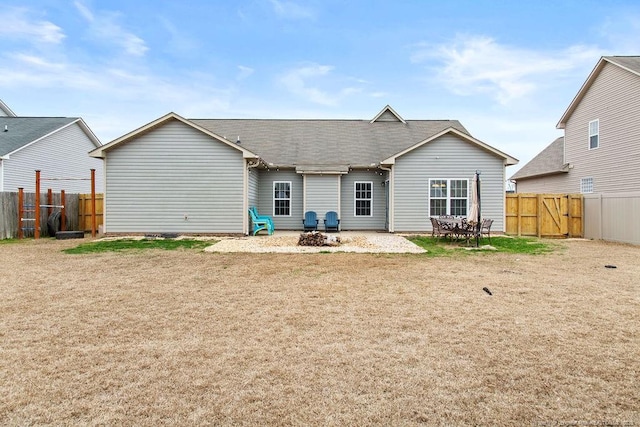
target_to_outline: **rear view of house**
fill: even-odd
[[[249,233],[248,207],[255,206],[261,214],[272,216],[276,229],[302,230],[305,211],[315,211],[321,224],[327,212],[337,212],[342,230],[430,231],[429,216],[447,214],[465,216],[469,205],[469,184],[476,170],[482,171],[483,215],[496,219],[495,229],[500,230],[504,223],[504,193],[505,167],[518,162],[514,158],[472,137],[457,120],[405,120],[388,105],[371,120],[317,120],[185,119],[172,112],[93,151],[91,155],[105,160],[105,232],[112,233],[178,232],[183,233]]]

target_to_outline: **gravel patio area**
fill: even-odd
[[[400,235],[383,232],[371,232],[349,231],[337,233],[327,233],[327,235],[340,237],[341,243],[337,246],[298,246],[297,244],[301,231],[276,231],[272,236],[266,235],[235,237],[221,237],[219,242],[205,249],[206,252],[243,252],[266,253],[307,253],[330,252],[379,253],[425,253],[424,249],[416,245]]]

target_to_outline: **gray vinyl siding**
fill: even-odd
[[[516,191],[519,193],[559,193],[561,188],[565,188],[567,182],[568,174],[566,173],[556,175],[552,175],[528,179],[518,179],[516,185]],[[573,190],[572,193],[578,193],[579,191]]]
[[[565,127],[565,144],[566,162],[574,165],[562,185],[558,185],[557,192],[580,193],[580,178],[593,177],[594,193],[629,192],[640,190],[640,77],[607,62],[567,121]],[[588,127],[589,122],[599,118],[599,148],[589,150]]]
[[[103,160],[89,157],[88,152],[96,148],[78,124],[74,123],[12,154],[8,160],[3,160],[3,191],[17,191],[18,187],[23,187],[26,192],[35,192],[35,170],[41,170],[41,178],[81,178],[86,180],[41,180],[41,191],[46,192],[50,187],[55,193],[63,189],[67,193],[91,193],[90,179],[91,175],[90,169],[96,169],[96,192],[101,193],[104,187]]]
[[[315,211],[319,220],[319,227],[321,230],[324,226],[323,220],[327,211],[332,211],[339,212],[339,195],[340,175],[307,175],[305,185],[306,192],[305,196],[306,204],[306,211]]]
[[[248,207],[254,206],[258,207],[259,193],[259,171],[254,168],[249,168],[248,173],[248,183],[249,181],[248,190]]]
[[[116,233],[130,232],[143,233],[169,232],[192,233],[243,233],[243,219],[245,215],[243,204],[243,189],[244,161],[241,152],[198,131],[177,121],[172,121],[108,152],[106,156],[107,177],[106,198],[106,231]]]
[[[385,193],[386,189],[382,184],[386,178],[375,171],[357,170],[352,170],[347,174],[342,176],[341,183],[341,212],[339,212],[341,230],[385,230],[385,225],[386,210]],[[355,182],[372,182],[373,198],[373,203],[372,216],[355,216]]]
[[[294,170],[260,170],[259,177],[259,205],[258,209],[260,214],[272,216],[276,230],[302,230],[302,220],[304,215],[303,208],[303,177]],[[273,181],[284,181],[291,182],[291,216],[273,216],[273,201],[274,197],[273,190]]]
[[[398,158],[394,167],[394,228],[394,232],[428,231],[432,228],[429,219],[429,179],[467,179],[470,183],[476,170],[481,171],[481,213],[484,218],[494,219],[492,230],[504,231],[504,191],[505,169],[502,159],[452,135],[447,134],[416,149]]]

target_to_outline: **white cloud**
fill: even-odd
[[[237,67],[239,71],[236,80],[243,80],[249,77],[254,73],[254,69],[242,65],[238,65]]]
[[[93,22],[94,20],[94,16],[90,9],[81,2],[80,1],[76,1],[75,0],[74,5],[78,10],[83,17],[89,22]]]
[[[282,18],[295,20],[302,19],[307,19],[315,17],[312,9],[303,6],[299,4],[292,1],[273,0],[269,0],[275,12],[278,16]]]
[[[313,103],[328,106],[336,106],[346,98],[362,92],[360,87],[348,85],[347,83],[358,83],[358,79],[351,78],[333,75],[334,67],[329,65],[309,64],[288,71],[280,78],[280,82],[288,91],[297,96],[304,98]],[[323,89],[323,87],[330,87],[330,89]]]
[[[588,46],[574,46],[563,50],[548,52],[514,47],[497,43],[493,38],[482,36],[461,36],[449,44],[433,45],[423,44],[418,46],[411,59],[414,63],[436,62],[436,77],[450,90],[459,95],[488,94],[504,105],[527,96],[545,84],[547,80],[583,67],[587,64],[593,64],[602,53],[600,49]]]
[[[118,22],[121,17],[119,13],[99,11],[94,13],[83,2],[77,1],[74,4],[76,8],[89,24],[90,35],[104,44],[113,44],[124,50],[126,54],[134,56],[142,56],[147,52],[148,48],[144,40],[133,33],[127,30]]]
[[[36,43],[57,44],[61,43],[66,36],[60,27],[51,22],[34,20],[28,18],[26,9],[11,8],[5,11],[2,24],[0,26],[0,36],[4,38],[14,38],[25,39]]]
[[[624,16],[617,16],[614,18],[607,18],[599,29],[601,36],[609,42],[610,50],[606,55],[637,55],[640,50],[640,16],[637,14],[628,14]]]
[[[336,105],[337,101],[337,97],[326,92],[316,87],[311,87],[308,80],[317,80],[328,75],[335,67],[324,65],[312,64],[288,71],[280,80],[283,85],[291,92],[296,95],[308,98],[311,102],[329,106]]]

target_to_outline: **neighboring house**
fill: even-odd
[[[16,117],[16,115],[1,99],[0,102],[0,117],[4,116],[15,117]]]
[[[518,163],[516,159],[472,137],[457,120],[404,120],[388,105],[372,120],[316,120],[186,119],[172,112],[89,153],[105,160],[105,233],[179,232],[184,233],[249,233],[248,207],[256,205],[260,214],[272,216],[277,229],[301,230],[304,213],[310,210],[316,211],[321,227],[326,211],[337,211],[342,230],[386,230],[390,232],[427,231],[431,228],[429,216],[444,214],[466,216],[471,193],[469,187],[476,169],[481,171],[483,216],[495,219],[494,228],[503,230],[505,166]]]
[[[517,192],[553,193],[619,193],[640,191],[640,56],[606,56],[601,58],[557,124],[557,128],[564,129],[564,137],[555,141],[510,178],[515,181]]]
[[[96,169],[96,192],[103,192],[103,161],[89,157],[88,152],[101,145],[99,140],[81,118],[43,117],[17,117],[13,115],[0,116],[0,192],[17,192],[20,186],[27,192],[35,192],[35,170],[40,170],[42,179],[41,186],[42,193],[51,188],[55,193],[64,190],[68,193],[91,193],[91,182],[77,179],[90,179],[91,175],[90,169]],[[74,178],[62,180],[58,178]]]

